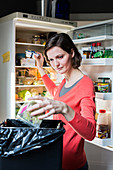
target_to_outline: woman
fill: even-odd
[[[59,33],[61,34],[56,34],[50,38],[46,44],[44,52],[47,61],[56,72],[64,75],[64,78],[59,86],[57,86],[52,82],[44,71],[43,66],[43,61],[44,59],[41,53],[39,53],[39,57],[34,56],[37,62],[38,71],[39,70],[46,87],[49,92],[53,97],[53,99],[49,99],[44,97],[38,96],[33,97],[29,99],[36,100],[42,100],[43,102],[32,106],[28,111],[31,111],[31,115],[34,116],[42,113],[48,111],[45,115],[39,116],[39,119],[42,119],[52,115],[54,119],[60,119],[65,123],[64,127],[66,131],[63,137],[63,153],[62,170],[73,170],[77,169],[82,170],[87,170],[88,168],[86,156],[84,149],[84,141],[85,139],[89,140],[93,140],[95,136],[96,130],[96,126],[94,118],[95,111],[94,92],[94,88],[92,80],[87,76],[82,73],[79,69],[80,64],[82,59],[80,54],[71,39],[68,35],[64,33]]]

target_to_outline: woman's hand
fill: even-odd
[[[29,108],[29,109],[27,110],[31,112],[31,116],[41,115],[37,118],[42,119],[46,118],[54,114],[58,114],[59,113],[63,115],[67,120],[68,121],[72,120],[74,116],[74,110],[64,103],[60,101],[55,100],[40,96],[34,96],[36,97],[32,97],[28,99],[37,101],[37,104],[34,105]],[[45,112],[47,114],[39,115]]]
[[[37,52],[37,55],[34,55],[34,59],[35,59],[37,63],[38,71],[40,72],[41,76],[45,75],[46,74],[43,68],[44,58],[40,52]]]
[[[37,65],[38,68],[42,68],[43,67],[44,59],[43,55],[39,52],[38,51],[36,56],[35,54],[34,56],[35,61],[36,59]]]

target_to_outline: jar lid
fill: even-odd
[[[99,42],[97,42],[97,46],[101,46],[101,43]]]
[[[106,110],[105,109],[101,109],[100,108],[99,113],[106,113]]]
[[[39,35],[34,35],[33,38],[37,38],[41,36]]]
[[[92,43],[93,48],[95,45],[96,47],[96,43]]]
[[[110,80],[110,78],[106,77],[98,77],[98,79]]]

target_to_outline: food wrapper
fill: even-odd
[[[35,116],[31,116],[31,112],[28,112],[27,109],[38,102],[35,101],[31,101],[27,103],[22,105],[19,110],[17,115],[18,116],[16,117],[21,119],[30,125],[35,127],[39,127],[42,121],[43,120],[39,120],[38,117],[40,115]],[[43,114],[45,114],[44,112]]]
[[[99,51],[94,54],[94,58],[102,58],[103,56],[103,52],[101,51]]]

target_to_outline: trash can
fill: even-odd
[[[28,127],[22,127],[20,126],[24,126],[24,124],[20,125],[19,123],[20,127],[14,127],[13,125],[15,124],[9,126],[8,124],[5,126],[0,127],[0,170],[32,170],[61,170],[62,166],[62,157],[63,135],[65,132],[62,122],[59,120],[43,120],[41,126],[40,124],[40,128],[32,127],[26,126]]]

